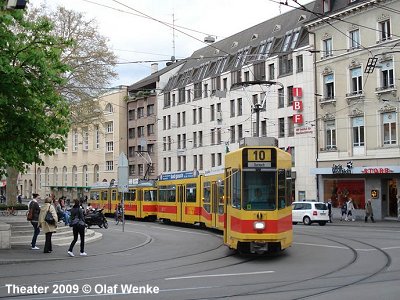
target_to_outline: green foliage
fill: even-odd
[[[40,154],[52,155],[55,149],[64,149],[64,139],[69,130],[69,122],[68,117],[69,113],[68,102],[57,92],[58,88],[63,82],[63,74],[68,71],[67,65],[61,63],[61,50],[65,45],[66,41],[51,35],[52,25],[48,20],[43,18],[32,21],[26,20],[22,11],[0,12],[0,150],[0,170],[10,167],[23,172],[25,164],[41,163]]]
[[[20,204],[10,205],[4,204],[0,204],[0,211],[3,210],[11,209],[13,208],[15,210],[27,210],[28,208],[29,207],[25,204]]]

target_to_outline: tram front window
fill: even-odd
[[[275,172],[261,172],[249,171],[243,173],[244,177],[243,186],[243,210],[276,210],[276,188],[275,190],[276,182],[275,180],[276,174]]]

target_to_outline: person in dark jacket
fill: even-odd
[[[80,201],[77,199],[74,200],[74,205],[71,210],[70,213],[70,224],[72,225],[73,229],[73,234],[74,238],[69,247],[67,254],[72,257],[74,256],[73,249],[78,238],[78,233],[80,237],[80,255],[83,256],[87,256],[87,254],[84,250],[85,230],[84,214],[83,210],[80,205]]]
[[[34,193],[33,195],[33,199],[34,200],[30,201],[28,209],[31,210],[32,208],[32,218],[31,223],[34,229],[34,231],[31,243],[32,250],[40,250],[40,248],[36,246],[37,238],[40,232],[39,223],[38,223],[40,211],[40,207],[38,203],[39,199],[40,201],[40,197],[38,194]]]

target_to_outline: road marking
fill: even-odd
[[[176,277],[165,278],[165,280],[169,280],[188,279],[196,278],[213,277],[234,276],[252,275],[263,274],[273,273],[276,271],[262,271],[258,272],[253,272],[239,273],[235,273],[217,274],[199,275],[188,276]]]
[[[347,247],[342,246],[324,245],[319,244],[303,243],[295,242],[292,244],[304,245],[308,246],[323,247],[329,248],[344,249],[350,249]]]
[[[158,230],[163,230],[172,231],[186,233],[201,235],[211,236],[209,235],[211,234],[205,233],[201,233],[184,230],[180,230],[174,229],[165,228],[157,227]]]

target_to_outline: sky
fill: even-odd
[[[112,86],[123,85],[130,85],[151,74],[151,62],[142,61],[158,61],[158,69],[165,67],[165,60],[170,60],[173,55],[179,60],[189,56],[196,50],[206,46],[203,39],[209,35],[214,36],[217,41],[272,18],[298,6],[293,0],[286,1],[291,7],[278,4],[280,0],[128,0],[30,0],[30,5],[39,6],[44,3],[53,10],[60,5],[70,10],[78,11],[84,14],[86,19],[95,19],[98,25],[99,33],[109,39],[109,46],[117,56],[119,63],[115,69],[119,76],[112,82]],[[311,1],[301,0],[299,2],[303,4]]]

